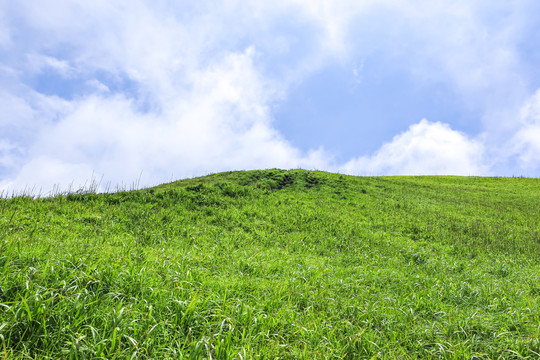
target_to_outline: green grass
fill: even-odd
[[[27,196],[0,200],[0,359],[155,359],[160,358],[191,359],[539,359],[540,354],[540,179],[518,178],[438,177],[354,177],[320,172],[268,170],[224,173],[162,185],[151,189],[110,194],[76,193],[37,200]]]

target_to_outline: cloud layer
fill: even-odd
[[[225,170],[277,167],[288,168],[301,167],[370,175],[409,174],[507,175],[519,171],[531,176],[540,176],[540,83],[528,71],[529,60],[518,47],[527,34],[533,2],[524,1],[514,6],[502,1],[331,1],[278,0],[270,4],[256,1],[197,2],[189,5],[168,1],[63,1],[47,0],[37,2],[0,2],[0,109],[0,189],[19,189],[34,185],[47,191],[54,185],[78,187],[94,176],[112,184],[130,184],[142,175],[144,185]],[[451,88],[458,102],[478,115],[482,131],[471,135],[457,129],[468,125],[415,119],[373,154],[360,154],[343,164],[336,163],[332,154],[322,147],[306,150],[295,147],[274,125],[274,108],[286,99],[293,87],[329,66],[342,66],[375,56],[388,66],[408,72],[421,84],[438,84]],[[354,77],[363,76],[356,65]],[[381,119],[365,119],[361,121],[385,121]]]

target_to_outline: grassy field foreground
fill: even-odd
[[[167,184],[151,189],[111,194],[72,194],[41,199],[23,197],[0,199],[0,358],[12,359],[159,359],[254,359],[540,359],[540,179],[512,178],[440,177],[355,177],[319,172],[269,170],[225,173]]]

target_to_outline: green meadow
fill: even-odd
[[[322,172],[267,170],[222,173],[166,184],[143,190],[98,194],[82,191],[45,198],[22,196],[0,199],[0,359],[540,359],[540,179],[464,177],[356,177]]]

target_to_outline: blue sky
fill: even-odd
[[[54,187],[80,187],[95,177],[104,184],[128,186],[136,181],[148,185],[221,171],[279,167],[317,169],[357,175],[463,175],[540,177],[540,3],[532,0],[506,1],[341,0],[209,1],[77,1],[0,1],[0,192],[34,188],[46,193]]]

